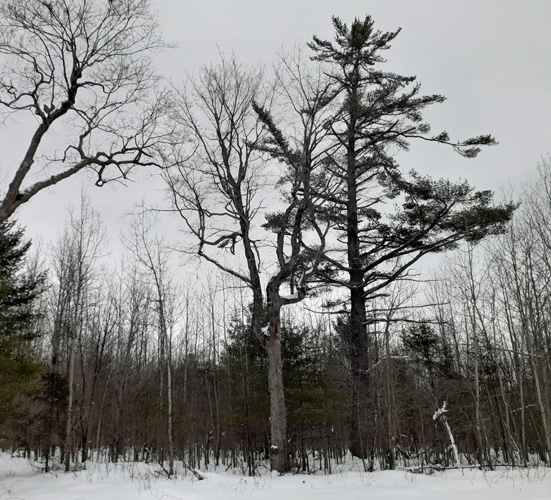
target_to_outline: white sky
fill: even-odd
[[[270,64],[281,49],[309,41],[314,33],[321,38],[333,38],[331,15],[337,15],[347,22],[370,13],[381,31],[390,31],[400,26],[404,29],[387,52],[388,68],[400,73],[417,75],[424,93],[441,93],[449,99],[425,114],[435,133],[446,129],[453,139],[463,139],[483,133],[492,133],[501,144],[482,152],[476,160],[465,160],[443,146],[418,147],[400,157],[400,162],[406,170],[413,168],[436,177],[467,179],[478,188],[499,190],[535,178],[537,162],[551,151],[551,0],[362,0],[152,0],[165,40],[178,46],[157,57],[159,71],[177,83],[185,72],[206,63],[217,61],[219,51],[234,52],[238,59],[249,64]],[[67,181],[39,195],[18,212],[19,221],[28,227],[28,236],[52,240],[63,225],[68,204],[78,205],[81,186],[90,186],[88,190],[93,202],[103,215],[114,240],[124,225],[123,215],[143,198],[159,197],[159,185],[143,171],[129,187],[115,186],[93,187],[93,177],[82,176]],[[24,148],[29,134],[10,125],[0,127],[0,183],[7,183],[10,168],[19,158],[16,144]]]

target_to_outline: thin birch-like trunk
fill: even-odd
[[[72,333],[70,337],[69,370],[68,385],[69,391],[68,398],[67,413],[66,426],[65,445],[64,468],[65,472],[69,472],[70,467],[72,447],[71,442],[73,438],[72,433],[72,426],[74,390],[74,376],[75,354],[75,340]]]

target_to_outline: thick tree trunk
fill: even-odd
[[[351,417],[350,442],[350,450],[353,456],[364,459],[368,457],[368,438],[367,433],[369,402],[369,389],[368,370],[369,366],[368,349],[368,336],[366,322],[366,302],[363,284],[364,275],[361,263],[359,233],[359,225],[357,203],[357,194],[355,182],[355,170],[351,165],[349,175],[348,220],[348,252],[350,299],[350,307],[349,328],[353,407]],[[351,164],[355,161],[350,159]]]
[[[368,339],[366,323],[366,301],[364,287],[364,272],[361,255],[360,228],[358,209],[358,165],[356,147],[357,140],[356,135],[358,104],[358,94],[359,68],[355,66],[354,71],[355,75],[354,84],[348,95],[350,114],[347,142],[347,172],[346,176],[347,188],[347,255],[349,271],[350,307],[349,328],[351,373],[353,390],[353,407],[351,417],[350,450],[353,456],[364,459],[368,457],[367,436],[368,404],[369,395],[368,370],[369,366],[368,355]]]
[[[251,327],[255,335],[261,336],[261,328],[263,321],[263,310],[264,306],[263,297],[262,285],[260,277],[257,259],[250,236],[250,220],[243,214],[247,213],[242,205],[240,196],[236,196],[236,204],[240,211],[241,216],[240,221],[240,227],[243,240],[243,244],[250,280],[250,286],[253,296],[251,316]]]
[[[283,473],[290,471],[287,442],[287,421],[283,377],[283,365],[281,352],[280,319],[281,304],[276,300],[271,300],[270,286],[268,286],[268,336],[266,340],[266,345],[268,360],[268,382],[270,397],[270,414],[271,436],[270,458],[271,470]]]
[[[261,328],[264,321],[264,304],[262,288],[260,281],[252,280],[252,283],[251,290],[252,288],[253,298],[251,316],[251,328],[255,336],[259,336],[256,338],[262,338],[262,333]]]
[[[351,417],[350,440],[350,450],[353,456],[364,459],[368,457],[368,421],[369,407],[368,344],[367,331],[365,323],[365,303],[362,289],[352,289],[351,294],[351,312],[349,321],[350,335],[350,358],[351,366],[353,407]]]

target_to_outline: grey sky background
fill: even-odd
[[[166,41],[178,45],[155,58],[159,72],[177,84],[186,72],[210,62],[217,62],[219,52],[233,53],[245,64],[273,64],[278,52],[309,41],[314,33],[321,38],[333,38],[331,16],[336,15],[349,23],[356,17],[372,15],[379,30],[390,31],[402,26],[402,31],[386,54],[388,69],[404,74],[417,75],[425,94],[437,93],[445,95],[449,100],[424,114],[435,133],[447,129],[452,139],[463,139],[483,133],[492,133],[501,144],[484,150],[475,161],[461,158],[450,149],[439,145],[416,146],[409,152],[398,156],[403,168],[450,179],[466,179],[478,188],[500,191],[535,178],[537,163],[551,150],[551,1],[547,0],[362,0],[151,0]],[[52,241],[61,230],[70,204],[78,207],[82,187],[86,188],[93,203],[103,216],[112,240],[116,240],[119,232],[127,222],[123,215],[142,199],[151,200],[160,198],[162,185],[148,172],[134,172],[134,180],[128,187],[113,185],[97,188],[93,186],[93,175],[81,175],[40,194],[18,211],[18,221],[27,227],[27,236]],[[6,184],[11,166],[17,161],[28,141],[29,131],[13,124],[0,126],[0,183]],[[175,233],[176,222],[167,224],[165,231]]]

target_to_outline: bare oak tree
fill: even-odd
[[[16,166],[8,167],[11,180],[0,196],[0,221],[6,220],[24,203],[41,191],[87,168],[97,172],[96,185],[100,186],[109,180],[126,178],[133,165],[153,165],[152,149],[162,137],[158,126],[162,108],[161,100],[155,97],[153,91],[159,80],[152,68],[150,54],[164,46],[147,0],[39,0],[28,2],[17,0],[5,0],[0,3],[0,105],[6,116],[27,117],[34,126],[22,158]]]
[[[186,88],[176,91],[172,114],[175,122],[181,130],[183,142],[175,142],[175,147],[171,152],[170,168],[165,169],[165,177],[174,210],[182,219],[194,242],[189,250],[244,283],[252,292],[252,329],[259,334],[263,303],[263,296],[260,275],[261,259],[255,236],[255,221],[262,204],[261,188],[264,182],[258,152],[255,148],[262,136],[261,124],[250,107],[254,98],[258,100],[263,73],[258,69],[246,69],[235,60],[222,57],[220,64],[203,67],[196,76],[187,78]],[[235,253],[244,255],[246,265],[242,267],[235,263]]]
[[[266,326],[264,327],[268,360],[268,383],[270,395],[271,458],[271,469],[283,473],[289,470],[286,410],[281,347],[281,313],[283,307],[303,301],[307,296],[324,256],[326,238],[332,223],[326,218],[319,218],[319,205],[324,203],[325,196],[331,191],[331,181],[320,172],[328,154],[326,119],[333,95],[327,80],[318,68],[307,68],[298,50],[294,55],[282,58],[280,67],[276,74],[277,99],[274,114],[253,101],[253,108],[269,134],[256,146],[283,165],[282,172],[277,184],[281,189],[282,199],[280,210],[265,214],[266,222],[263,226],[274,233],[276,265],[266,285]],[[281,118],[276,122],[275,113]]]
[[[323,122],[324,110],[331,102],[328,87],[321,74],[308,74],[308,69],[298,58],[283,59],[274,84],[275,92],[263,93],[260,70],[246,70],[234,60],[222,60],[220,64],[203,68],[197,78],[188,80],[188,90],[179,92],[174,110],[175,118],[187,134],[187,142],[180,146],[165,172],[173,208],[183,219],[187,230],[194,238],[193,251],[223,271],[241,280],[252,292],[251,330],[257,335],[264,324],[269,365],[269,384],[271,407],[271,468],[280,472],[289,470],[286,431],[286,416],[281,357],[280,316],[282,306],[302,301],[308,290],[307,282],[314,277],[323,252],[325,230],[314,216],[314,204],[321,200],[315,197],[321,186],[311,189],[312,182],[324,182],[317,174],[326,155],[323,149],[327,132]],[[267,281],[265,305],[262,284],[261,248],[269,245],[255,223],[259,216],[264,216],[267,223],[263,226],[274,234],[275,258],[277,269]],[[268,214],[266,205],[270,196],[272,205],[277,212]],[[278,201],[272,194],[279,187],[284,197]],[[245,265],[241,269],[236,254],[245,257]],[[307,247],[306,231],[313,235]]]

